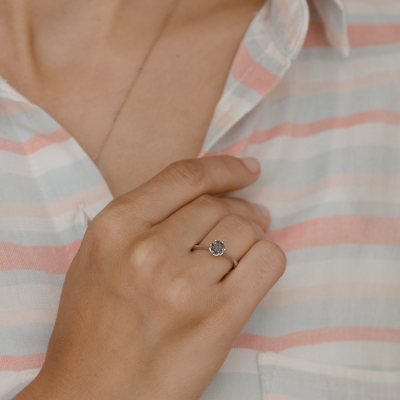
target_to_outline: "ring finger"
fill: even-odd
[[[206,274],[210,281],[217,283],[229,272],[234,265],[226,256],[227,254],[238,262],[256,242],[266,238],[263,229],[257,224],[238,214],[230,214],[222,219],[206,236],[199,244],[207,247],[207,250],[194,250],[192,256],[199,262],[193,263],[197,269],[200,261],[201,266],[202,274]],[[216,240],[224,244],[216,243],[217,250],[222,250],[224,256],[214,256],[208,249],[209,245],[215,241]]]
[[[202,195],[177,211],[165,220],[151,229],[163,233],[167,240],[177,240],[181,246],[190,250],[194,244],[199,243],[219,222],[223,218],[231,214],[237,214],[256,223],[264,230],[268,227],[270,220],[268,209],[266,207],[254,204],[242,199],[236,198],[219,198],[209,195]]]

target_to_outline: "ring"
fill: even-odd
[[[238,263],[235,259],[230,256],[226,251],[226,249],[223,241],[219,241],[215,239],[209,246],[203,245],[194,245],[191,250],[209,250],[213,256],[223,256],[226,258],[233,264],[232,269],[234,269],[237,267]]]

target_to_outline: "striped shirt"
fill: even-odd
[[[199,157],[225,154],[257,157],[262,165],[262,177],[250,187],[228,194],[266,205],[271,211],[272,221],[265,237],[278,243],[287,254],[288,262],[285,274],[261,302],[237,339],[225,362],[201,400],[400,400],[400,1],[391,0],[268,0],[254,18],[238,50]],[[113,199],[109,188],[95,165],[74,139],[56,121],[1,80],[0,85],[0,400],[10,399],[35,378],[44,361],[48,342],[53,328],[64,277],[85,233],[87,217],[92,218]]]

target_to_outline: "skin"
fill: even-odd
[[[90,156],[94,154],[114,115],[117,107],[170,5],[172,0],[0,0],[0,73],[13,87],[56,119],[78,142]],[[216,105],[222,93],[234,56],[255,12],[261,8],[264,0],[181,0],[168,26],[153,52],[132,93],[97,164],[114,196],[126,193],[148,180],[174,161],[198,157]]]
[[[16,396],[15,400],[113,399],[192,400],[200,398],[224,361],[237,336],[263,297],[284,272],[287,260],[278,245],[265,240],[264,231],[269,225],[269,211],[241,199],[217,198],[212,195],[240,189],[254,183],[260,175],[259,163],[253,159],[246,162],[227,156],[197,159],[216,104],[220,97],[237,48],[254,14],[263,5],[261,0],[181,0],[180,5],[145,68],[97,164],[115,198],[89,225],[81,246],[67,273],[54,330],[49,345],[45,363],[37,378]],[[158,0],[85,0],[0,0],[0,73],[19,92],[46,111],[64,126],[90,156],[94,153],[132,76],[167,10],[166,2]],[[235,270],[224,257],[213,257],[206,251],[189,251],[195,243],[207,244],[220,237],[239,264]]]
[[[59,311],[43,368],[37,378],[14,400],[113,399],[137,399],[190,400],[199,399],[221,366],[236,338],[261,300],[284,272],[286,261],[285,255],[277,245],[264,239],[264,230],[269,222],[255,206],[243,200],[215,198],[212,194],[240,189],[254,182],[260,174],[258,162],[253,159],[253,174],[248,170],[240,159],[228,156],[180,161],[173,164],[143,185],[111,202],[90,224],[81,246],[67,274],[61,297]],[[236,269],[231,270],[231,263],[223,257],[215,258],[205,251],[189,251],[194,243],[207,244],[222,236],[232,256],[240,261]]]

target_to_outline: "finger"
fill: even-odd
[[[237,214],[231,214],[221,220],[207,235],[200,243],[200,245],[208,246],[216,240],[223,242],[226,249],[225,253],[227,253],[235,260],[240,260],[247,251],[258,241],[265,238],[265,234],[259,225]],[[210,281],[219,282],[224,276],[233,266],[232,261],[228,260],[225,256],[213,256],[209,250],[194,250],[193,255],[199,262],[194,264],[196,269],[200,263],[203,275],[204,273]]]
[[[264,230],[267,228],[270,222],[270,217],[268,209],[261,205],[257,205],[242,199],[236,198],[219,198],[209,195],[202,195],[191,202],[174,213],[168,218],[153,228],[155,230],[161,230],[166,233],[169,237],[178,238],[180,244],[190,249],[194,244],[198,244],[202,239],[206,237],[213,228],[226,216],[232,214],[237,214],[257,224]]]
[[[275,283],[277,282],[284,272],[286,267],[286,257],[284,253],[277,244],[266,240],[260,240],[253,245],[241,259],[236,269],[230,271],[220,283],[225,295],[229,295],[231,311],[237,315],[244,315],[247,321],[258,305]]]
[[[258,161],[252,158],[242,160],[238,158],[230,156],[214,156],[200,159],[191,159],[179,161],[172,164],[141,186],[119,198],[122,203],[127,207],[127,215],[130,215],[129,209],[134,210],[135,221],[154,225],[164,220],[177,210],[203,194],[217,194],[241,189],[249,185],[259,178],[260,168]],[[245,163],[251,167],[246,167]]]

